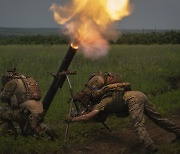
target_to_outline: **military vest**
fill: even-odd
[[[26,90],[26,92],[17,94],[16,96],[18,101],[18,103],[22,103],[28,100],[35,100],[39,101],[41,98],[41,93],[38,85],[35,79],[34,79],[30,77],[26,77],[24,78],[20,78],[22,81]]]
[[[87,83],[84,85],[90,89],[89,92],[88,97],[89,95],[89,100],[90,100],[92,104],[99,102],[101,100],[102,96],[100,95],[97,97],[95,97],[91,94],[93,94],[93,90],[94,91],[101,89],[101,88],[110,84],[117,83],[121,81],[122,81],[121,77],[119,74],[119,79],[117,74],[115,74],[108,72],[96,72],[92,73],[88,79]],[[107,76],[112,76],[114,80],[113,79],[112,83],[108,82],[107,84]],[[109,92],[105,94],[104,97],[111,96],[112,94],[112,92]]]
[[[116,73],[104,72],[95,72],[93,73],[92,73],[88,80],[86,84],[87,85],[91,87],[91,81],[92,83],[91,79],[95,77],[95,76],[99,76],[99,78],[97,77],[97,81],[95,81],[100,83],[98,84],[102,86],[100,87],[105,86],[109,84],[117,83],[122,82],[122,78],[121,75],[115,74]],[[112,76],[114,80],[110,83],[111,82],[107,83],[107,76]],[[98,86],[97,88],[99,88]]]
[[[116,90],[112,91],[109,91],[104,94],[100,95],[93,95],[94,92],[101,89],[101,88],[106,86],[110,84],[119,83],[123,82],[122,81],[122,79],[121,75],[116,74],[108,72],[94,72],[96,73],[92,73],[88,79],[85,85],[85,89],[82,90],[78,95],[78,97],[81,103],[81,106],[85,106],[89,112],[93,107],[94,105],[100,102],[102,98],[109,97],[113,97],[115,99],[122,99],[124,91],[124,89],[123,88],[120,92],[118,89],[118,93]],[[112,83],[107,83],[107,76],[113,76],[114,80],[113,79]]]

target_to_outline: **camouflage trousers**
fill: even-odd
[[[14,123],[16,123],[18,124],[23,135],[28,136],[26,135],[39,136],[47,136],[52,135],[49,133],[53,133],[51,129],[49,128],[44,124],[40,122],[38,122],[36,123],[36,127],[32,128],[29,122],[28,123],[29,117],[30,116],[26,113],[25,109],[12,109],[9,107],[1,107],[0,110],[0,128],[2,132],[7,133],[5,132],[12,134],[17,135],[17,130],[14,126]],[[28,131],[27,129],[28,126]]]
[[[142,143],[143,143],[145,147],[147,147],[152,144],[153,144],[153,142],[148,133],[145,126],[145,119],[144,114],[156,124],[160,127],[168,131],[177,134],[175,135],[180,135],[180,127],[178,127],[172,122],[167,119],[162,117],[162,116],[149,102],[147,98],[143,93],[136,91],[129,91],[125,93],[124,96],[125,101],[128,106],[129,113],[131,118],[132,119],[135,130],[141,142]]]
[[[20,116],[21,118],[20,110],[12,110],[8,107],[7,106],[5,107],[1,107],[0,110],[0,128],[1,132],[11,134],[15,134],[13,135],[17,134],[17,130],[14,126],[13,122],[19,123],[20,118],[21,120]]]

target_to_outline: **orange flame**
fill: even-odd
[[[78,45],[76,45],[72,43],[71,42],[71,47],[75,49],[78,49]]]
[[[92,58],[98,58],[98,57],[106,55],[109,49],[108,42],[109,39],[113,39],[117,34],[118,33],[113,30],[112,29],[112,23],[114,23],[114,21],[120,20],[124,17],[129,15],[131,11],[130,12],[130,7],[129,0],[95,0],[97,1],[91,0],[70,0],[72,1],[69,7],[61,6],[54,4],[51,5],[50,10],[53,11],[55,21],[60,24],[65,25],[67,31],[66,32],[71,38],[73,43],[74,41],[79,43],[78,44],[81,48],[85,56]]]

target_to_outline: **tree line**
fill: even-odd
[[[180,44],[180,31],[168,31],[166,32],[162,32],[140,33],[134,34],[136,33],[130,34],[123,34],[115,41],[109,41],[111,45],[112,44],[129,44],[127,45],[136,44],[142,44],[146,45],[155,44]],[[9,45],[13,44],[28,45],[32,45],[41,44],[45,45],[62,44],[69,44],[70,41],[69,40],[66,36],[60,35],[62,36],[54,35],[35,35],[13,36],[4,36],[0,35],[0,45]]]

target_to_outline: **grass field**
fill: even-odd
[[[131,46],[121,45],[123,46],[113,45],[110,49],[109,55],[98,60],[91,60],[84,58],[80,52],[77,53],[70,66],[70,70],[77,71],[77,75],[70,77],[74,91],[76,92],[82,88],[91,72],[98,71],[104,71],[117,72],[123,75],[125,81],[132,83],[133,90],[138,90],[147,94],[150,100],[163,114],[177,111],[180,107],[180,62],[180,45],[164,45],[162,46],[156,45],[145,46],[141,45]],[[92,140],[97,130],[100,131],[101,125],[99,124],[88,125],[88,129],[85,124],[73,124],[70,128],[69,139],[66,144],[63,144],[64,130],[65,128],[64,119],[68,111],[69,92],[67,84],[66,82],[61,90],[59,90],[49,110],[45,119],[46,123],[55,129],[60,137],[57,141],[52,142],[47,139],[41,139],[37,140],[31,137],[25,138],[19,136],[15,141],[12,136],[0,136],[0,153],[60,153],[63,146],[69,147],[76,142],[82,143],[88,140]],[[52,46],[32,45],[27,46],[23,45],[9,45],[5,46],[0,46],[0,76],[9,68],[15,67],[22,73],[34,77],[38,82],[42,91],[43,97],[51,83],[52,79],[51,75],[48,73],[56,73],[57,70],[68,48],[68,45],[56,45]],[[114,117],[107,121],[116,129],[119,127],[126,127],[127,123],[130,120],[128,118],[118,121]]]

